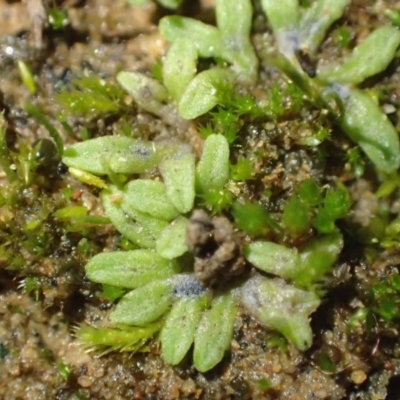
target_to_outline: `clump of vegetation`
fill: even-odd
[[[295,196],[291,197],[284,207],[283,220],[290,233],[297,234],[305,231],[312,224],[317,231],[322,234],[326,234],[333,233],[338,231],[334,221],[345,217],[349,211],[351,203],[350,196],[346,188],[342,184],[338,184],[336,189],[328,189],[323,197],[317,185],[312,180],[307,180],[302,182],[296,192]]]
[[[334,222],[346,216],[350,208],[350,195],[341,183],[324,191],[311,179],[303,181],[285,202],[280,218],[272,218],[262,206],[237,199],[229,188],[229,182],[243,182],[253,177],[252,164],[240,158],[235,165],[230,165],[230,147],[235,141],[244,121],[262,117],[264,113],[274,120],[283,110],[260,107],[251,96],[234,94],[235,84],[252,85],[257,78],[257,60],[249,40],[252,11],[250,2],[244,0],[233,10],[226,1],[220,0],[216,4],[217,28],[188,18],[173,16],[166,17],[160,21],[160,32],[171,44],[162,66],[162,82],[137,72],[121,72],[116,78],[142,109],[168,120],[169,113],[177,111],[182,118],[193,119],[209,112],[209,123],[200,130],[206,138],[201,158],[197,163],[190,148],[177,142],[167,143],[150,142],[123,137],[102,137],[74,145],[65,151],[63,161],[78,179],[102,189],[101,197],[106,215],[117,229],[137,247],[133,250],[101,253],[92,258],[85,267],[88,278],[103,285],[121,288],[117,296],[122,296],[110,316],[111,323],[124,335],[157,324],[164,359],[170,364],[179,364],[194,343],[193,362],[198,371],[207,371],[220,362],[231,340],[237,308],[240,304],[263,325],[277,330],[302,351],[313,344],[309,316],[318,307],[323,292],[323,280],[330,273],[343,245],[342,235]],[[290,77],[317,107],[327,109],[333,118],[351,138],[355,140],[381,171],[390,172],[399,166],[399,144],[394,129],[367,93],[352,87],[386,68],[400,42],[400,36],[390,27],[378,29],[342,65],[317,71],[307,64],[308,57],[313,56],[331,24],[341,16],[348,2],[317,2],[300,14],[298,1],[289,1],[279,6],[266,0],[262,5],[277,39],[279,53],[268,50],[268,59]],[[214,66],[197,74],[197,57],[223,60],[231,65]],[[293,247],[258,239],[268,233],[271,228],[284,240],[288,237],[298,245]],[[385,48],[384,55],[363,69],[359,68],[378,45]],[[231,214],[241,232],[234,233],[228,219],[217,214],[223,210]],[[330,133],[321,126],[321,135],[313,145],[318,146]],[[203,205],[218,216],[211,217],[195,208]],[[90,335],[97,332],[84,329],[82,339],[90,344]],[[132,345],[122,339],[121,348],[132,349]],[[236,238],[248,237],[243,244]],[[156,179],[146,178],[150,171]],[[156,332],[149,329],[148,338]],[[224,276],[222,284],[217,276]]]
[[[172,364],[180,363],[194,341],[194,366],[201,371],[207,371],[220,362],[232,338],[237,306],[240,303],[263,324],[281,332],[300,349],[304,350],[311,346],[313,336],[307,319],[319,304],[318,283],[330,271],[343,245],[340,233],[318,237],[299,252],[271,242],[252,242],[244,250],[235,241],[235,235],[226,218],[209,219],[204,212],[194,211],[197,198],[222,190],[229,180],[229,145],[225,136],[213,134],[207,137],[201,158],[197,164],[191,151],[185,146],[158,148],[153,144],[124,137],[103,137],[76,144],[65,151],[63,161],[71,168],[79,168],[98,175],[107,175],[115,184],[108,183],[101,195],[106,214],[117,229],[137,246],[136,250],[101,253],[92,258],[85,267],[88,278],[96,282],[132,290],[123,296],[110,316],[111,323],[118,326],[134,326],[143,328],[162,319],[160,338],[164,360]],[[139,179],[128,180],[119,178],[117,174],[140,174],[154,167],[158,168],[161,180]],[[249,266],[245,267],[243,255],[249,263],[258,269],[281,279],[271,279],[255,273],[249,275]],[[216,284],[219,275],[225,276],[228,284]],[[287,307],[287,313],[281,313],[282,307]],[[276,305],[270,298],[280,299]],[[265,292],[265,297],[256,294]]]
[[[55,100],[62,108],[64,117],[68,116],[86,118],[93,118],[105,115],[115,114],[119,112],[124,108],[123,99],[124,92],[118,85],[110,83],[100,78],[94,74],[89,75],[85,75],[79,78],[75,78],[59,89],[55,96]]]
[[[19,288],[26,293],[30,293],[37,299],[43,299],[50,306],[60,300],[64,300],[68,292],[80,279],[79,264],[88,256],[92,255],[98,251],[98,246],[90,241],[94,228],[109,223],[108,219],[101,216],[90,215],[88,207],[77,203],[74,198],[78,190],[63,187],[62,181],[65,171],[61,161],[63,142],[48,118],[36,107],[29,105],[26,109],[53,134],[58,143],[49,138],[41,138],[31,144],[19,137],[14,145],[10,144],[10,129],[3,114],[0,114],[0,164],[3,172],[0,199],[0,262],[6,271],[21,280]],[[55,298],[55,286],[60,292],[59,299]],[[5,176],[8,182],[4,182]]]
[[[357,143],[380,171],[389,173],[397,169],[400,164],[399,140],[396,130],[368,92],[353,87],[360,84],[370,77],[384,70],[394,58],[400,42],[400,34],[395,27],[385,26],[377,29],[355,48],[352,53],[342,64],[316,69],[314,65],[309,66],[310,57],[314,56],[330,25],[341,16],[349,1],[316,1],[301,13],[298,0],[289,0],[279,5],[274,1],[264,0],[262,5],[276,37],[279,53],[269,54],[269,60],[280,68],[291,79],[298,85],[315,105],[328,109],[341,128],[353,141]]]
[[[400,277],[398,273],[392,273],[392,274],[384,278],[379,282],[374,283],[371,288],[369,294],[369,300],[368,302],[372,309],[372,311],[384,320],[390,322],[397,320],[399,318],[400,296]]]
[[[231,7],[231,2],[224,0],[217,0],[216,7],[217,27],[211,26],[190,18],[175,16],[166,16],[160,22],[159,27],[161,34],[172,44],[163,62],[162,71],[162,83],[142,73],[134,72],[122,72],[118,74],[117,79],[124,88],[129,92],[140,107],[167,120],[170,113],[177,107],[180,116],[186,119],[193,119],[202,115],[209,111],[218,104],[223,104],[225,97],[223,93],[232,88],[235,82],[243,84],[254,84],[257,78],[257,70],[258,62],[249,38],[252,15],[252,8],[249,0],[240,0],[235,7]],[[223,60],[222,66],[216,65],[197,74],[197,61],[199,57]],[[231,68],[226,67],[225,63],[231,64]]]
[[[8,149],[4,124],[0,130],[0,164],[11,185],[0,197],[4,244],[0,248],[0,260],[13,269],[21,269],[25,261],[22,257],[9,258],[12,237],[23,232],[23,248],[38,258],[53,251],[52,233],[62,236],[79,233],[75,246],[89,280],[103,286],[101,297],[114,304],[107,319],[99,326],[81,325],[75,334],[85,347],[99,349],[103,354],[112,351],[147,352],[149,340],[155,338],[160,343],[163,359],[174,366],[192,354],[193,366],[203,373],[220,363],[232,340],[236,317],[244,311],[265,327],[278,332],[282,348],[282,337],[303,352],[314,344],[310,316],[318,309],[329,287],[329,277],[350,234],[344,218],[350,213],[351,201],[345,178],[323,177],[306,169],[297,181],[275,188],[267,183],[267,175],[272,168],[263,164],[263,156],[258,156],[265,138],[280,135],[282,121],[289,126],[304,107],[320,113],[311,133],[290,137],[284,146],[287,151],[291,142],[323,153],[332,131],[331,120],[359,146],[345,151],[354,178],[362,177],[365,167],[362,150],[386,179],[375,196],[383,200],[377,235],[372,226],[366,229],[380,246],[389,247],[397,244],[400,230],[398,218],[390,222],[386,199],[395,193],[399,184],[396,172],[400,161],[398,135],[369,91],[357,87],[387,67],[400,43],[400,35],[395,27],[380,27],[358,45],[343,63],[317,67],[313,60],[328,29],[343,13],[349,1],[320,0],[303,9],[293,0],[260,2],[276,39],[278,50],[267,49],[259,57],[292,80],[283,88],[275,84],[266,96],[253,88],[258,78],[258,59],[250,40],[253,11],[250,0],[241,0],[233,7],[228,0],[216,0],[216,27],[177,15],[164,17],[158,27],[170,46],[157,74],[153,77],[137,72],[120,72],[117,77],[118,86],[92,75],[72,80],[57,92],[54,99],[64,110],[58,121],[66,133],[77,139],[70,121],[78,117],[88,122],[111,115],[122,120],[136,109],[127,105],[124,90],[130,94],[138,108],[160,117],[164,123],[172,125],[186,118],[204,139],[203,150],[197,151],[175,139],[153,141],[132,137],[129,126],[114,136],[101,136],[91,140],[85,127],[81,132],[83,141],[66,148],[57,129],[37,106],[27,104],[24,110],[49,132],[52,139],[42,139],[29,148],[21,140],[16,151]],[[76,180],[93,187],[92,195],[99,196],[105,215],[91,216],[87,206],[69,202],[74,195],[66,188],[48,204],[45,196],[30,195],[28,199],[36,214],[25,213],[26,220],[12,228],[14,200],[29,186],[45,189],[60,178],[65,165]],[[364,304],[350,321],[397,321],[400,288],[397,273],[372,283],[363,295]],[[120,242],[95,255],[100,245],[88,245],[89,229],[102,225],[112,225],[122,236]],[[38,299],[43,291],[43,278],[25,273],[20,288]],[[30,93],[38,92],[32,74],[24,63],[19,63],[21,77]],[[343,29],[338,40],[343,48],[349,47],[349,39]],[[175,9],[181,1],[158,1],[163,7]],[[279,150],[272,156],[279,160],[285,152]],[[322,370],[333,372],[340,370],[329,365]],[[69,368],[61,366],[62,373],[68,378]],[[252,125],[259,130],[253,135],[249,131]],[[271,383],[259,381],[267,390]],[[49,233],[49,220],[55,229]],[[134,6],[145,1],[130,1]]]

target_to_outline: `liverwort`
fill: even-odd
[[[300,37],[300,41],[303,48],[308,52],[312,54],[315,52],[325,37],[326,33],[331,25],[342,16],[345,9],[350,3],[350,0],[319,0],[313,2],[311,6],[304,11],[299,23]]]
[[[150,215],[156,218],[170,221],[178,216],[179,212],[169,200],[166,191],[164,183],[158,181],[146,179],[137,179],[129,182],[125,187],[124,192],[125,194],[124,199],[124,203],[136,210]]]
[[[295,249],[288,248],[284,246],[270,242],[262,241],[253,242],[245,247],[245,258],[257,268],[263,271],[291,281],[296,285],[309,288],[318,283],[324,276],[330,272],[334,263],[339,255],[343,245],[343,240],[341,234],[335,234],[318,237],[309,242],[305,248],[300,252]]]
[[[165,361],[170,364],[175,365],[179,363],[187,353],[193,342],[196,330],[201,319],[203,310],[207,307],[209,300],[206,295],[199,296],[181,297],[174,304],[170,312],[166,318],[165,323],[160,334],[160,340],[162,348],[162,354]]]
[[[233,337],[234,323],[237,311],[235,300],[231,292],[227,292],[213,299],[210,309],[204,312],[202,316],[194,338],[194,352],[193,357],[195,366],[198,371],[203,372],[208,371],[221,361],[225,352],[228,348]]]
[[[353,141],[357,143],[380,171],[388,173],[392,172],[398,168],[400,164],[400,150],[398,133],[386,116],[372,98],[367,93],[360,90],[353,89],[346,92],[342,96],[344,107],[344,112],[339,121],[341,127]],[[343,90],[338,93],[343,93]]]
[[[241,290],[242,296],[242,303],[249,313],[265,326],[276,330],[280,332],[300,350],[306,350],[312,345],[312,333],[309,321],[310,314],[316,310],[320,303],[320,299],[315,293],[299,289],[291,285],[287,284],[282,279],[270,279],[257,275],[248,280],[243,286]]]
[[[257,81],[258,67],[258,60],[255,54],[250,38],[253,11],[251,1],[247,0],[236,0],[233,8],[231,0],[217,0],[216,7],[216,16],[217,24],[222,36],[222,50],[219,56],[231,63],[239,81],[248,84],[252,84]]]
[[[130,94],[140,107],[149,112],[159,116],[163,116],[163,111],[169,99],[169,95],[168,92],[164,86],[156,80],[149,77],[144,74],[137,72],[126,72],[125,71],[118,73],[117,80],[124,89]]]
[[[246,246],[245,251],[245,256],[248,261],[262,271],[279,276],[285,279],[291,279],[296,276],[298,267],[300,263],[300,258],[296,249],[291,249],[275,243],[263,241],[255,241]]]
[[[132,242],[142,248],[155,248],[156,244],[156,239],[163,229],[168,225],[167,221],[160,220],[149,215],[135,210],[130,210],[128,206],[123,203],[124,193],[112,185],[109,190],[106,190],[101,193],[101,197],[106,216],[107,216],[118,231]]]
[[[156,245],[156,250],[158,254],[165,258],[169,259],[173,259],[178,257],[188,251],[188,247],[186,243],[186,233],[188,222],[187,218],[181,216],[176,219],[169,224],[161,233],[157,240]]]
[[[168,260],[158,255],[155,251],[142,249],[138,250],[110,252],[99,253],[88,262],[85,267],[86,274],[90,280],[100,283],[129,288],[136,288],[155,280],[169,277],[177,273],[180,269],[176,261]]]
[[[225,60],[232,64],[232,68],[238,80],[246,84],[253,84],[257,78],[258,61],[250,40],[250,33],[253,10],[250,0],[237,0],[234,8],[229,0],[216,0],[216,10],[217,28],[193,19],[179,16],[169,16],[165,17],[160,21],[159,28],[160,32],[168,41],[172,43],[177,40],[184,38],[188,39],[193,47],[197,50],[199,57],[206,58],[214,57]]]
[[[117,324],[143,326],[148,326],[148,324],[157,320],[167,312],[172,304],[174,299],[173,292],[173,283],[169,280],[153,280],[147,284],[126,294],[119,302],[111,314],[110,319],[112,323]]]
[[[215,27],[194,19],[185,17],[176,16],[172,16],[164,17],[160,22],[158,27],[161,34],[165,39],[172,43],[177,40],[180,40],[185,37],[197,51],[200,57],[208,58],[213,57],[221,51],[221,32]]]
[[[63,157],[63,161],[67,166],[99,175],[106,175],[109,168],[116,173],[130,174],[137,173],[142,173],[155,166],[157,159],[157,152],[154,143],[123,136],[104,136],[74,144],[64,151]]]
[[[208,112],[218,104],[220,104],[223,94],[217,89],[222,88],[223,91],[225,86],[233,85],[234,74],[228,70],[215,68],[200,73],[193,78],[187,87],[180,100],[178,107],[180,115],[186,119],[194,119]]]
[[[299,41],[298,22],[300,13],[298,0],[284,0],[278,2],[274,0],[262,0],[261,4],[267,17],[276,38],[279,50],[288,58],[292,58],[294,52],[299,46]]]
[[[196,183],[201,192],[206,192],[212,190],[220,190],[229,181],[229,145],[226,139],[223,135],[219,134],[217,135],[213,134],[208,136],[205,142],[202,155],[196,169]]]
[[[323,39],[330,25],[341,16],[349,2],[345,0],[336,1],[330,0],[316,1],[300,15],[298,0],[286,0],[280,3],[270,0],[263,0],[262,5],[276,37],[280,54],[268,55],[270,62],[283,71],[309,98],[318,107],[327,108],[346,134],[357,143],[380,171],[390,173],[400,166],[400,149],[398,135],[394,128],[372,99],[365,92],[349,87],[362,83],[368,78],[385,70],[394,57],[400,44],[400,33],[397,28],[390,26],[381,27],[372,32],[363,42],[356,47],[348,58],[341,64],[319,69],[315,80],[308,78],[315,75],[315,70],[308,76],[303,70],[296,56],[300,53],[314,53]]]
[[[362,43],[355,47],[349,58],[342,63],[329,68],[319,70],[320,77],[330,82],[346,84],[360,84],[366,79],[386,69],[389,64],[394,58],[396,51],[400,44],[400,32],[397,28],[389,26],[385,26],[377,29],[370,34]],[[379,56],[375,55],[379,50]]]
[[[162,72],[163,78],[163,83],[173,99],[178,102],[182,96],[186,88],[197,72],[197,52],[195,48],[188,39],[180,39],[173,42],[164,59]]]
[[[172,157],[166,159],[160,164],[159,169],[165,185],[166,190],[166,194],[170,202],[182,213],[186,213],[193,209],[195,194],[195,160],[194,155],[190,152],[183,154],[179,153]]]

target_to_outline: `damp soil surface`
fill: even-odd
[[[82,322],[97,326],[106,320],[113,303],[102,295],[101,288],[86,279],[83,267],[88,259],[104,249],[116,250],[129,246],[110,225],[68,223],[54,214],[58,209],[68,206],[84,206],[94,217],[102,215],[98,191],[73,179],[46,142],[39,142],[40,165],[31,176],[9,182],[3,172],[0,179],[0,400],[132,399],[279,399],[292,400],[319,399],[399,399],[400,357],[399,325],[395,317],[390,324],[372,311],[367,327],[363,319],[353,319],[356,310],[374,307],[370,289],[399,271],[400,253],[396,243],[383,249],[372,240],[374,230],[368,230],[382,210],[395,218],[400,211],[396,191],[382,203],[375,194],[381,180],[365,159],[365,174],[357,178],[346,161],[346,153],[355,146],[327,120],[332,136],[321,148],[301,145],[321,117],[319,111],[291,94],[289,112],[277,121],[253,121],[245,124],[232,155],[249,157],[258,168],[255,180],[231,187],[233,192],[243,193],[274,212],[280,212],[284,201],[298,183],[310,177],[323,186],[339,179],[350,190],[353,210],[345,223],[345,247],[332,275],[326,283],[323,303],[312,316],[314,343],[308,352],[300,352],[276,333],[263,328],[243,311],[238,314],[231,346],[222,362],[208,373],[199,373],[192,367],[190,354],[177,366],[165,365],[156,341],[149,342],[145,352],[136,354],[112,352],[99,356],[98,352],[87,352],[75,338],[74,332]],[[118,70],[150,71],[166,50],[167,44],[157,31],[157,23],[168,11],[151,2],[141,7],[131,7],[126,0],[0,1],[0,106],[7,124],[7,144],[15,154],[27,154],[42,138],[48,138],[48,130],[25,110],[28,102],[42,111],[60,132],[65,143],[77,142],[84,135],[91,137],[126,132],[127,126],[133,136],[168,141],[172,136],[189,143],[198,155],[203,141],[195,124],[181,121],[171,124],[139,110],[126,97],[124,115],[76,116],[67,113],[55,98],[61,87],[85,76],[97,76],[112,83]],[[342,18],[333,27],[319,54],[322,63],[344,58],[352,47],[376,27],[389,23],[383,12],[385,8],[400,9],[397,1],[354,0]],[[392,122],[397,126],[400,114],[400,63],[397,57],[385,73],[367,84],[382,91],[383,104]],[[228,220],[224,216],[212,217],[204,218],[218,246],[232,247],[234,254],[212,255],[229,261],[229,274],[243,267],[237,241],[245,240],[233,232]],[[262,59],[263,47],[272,45],[273,37],[256,1],[253,42]],[[261,62],[259,85],[253,90],[261,100],[275,84],[288,87],[281,74]],[[214,23],[213,0],[184,2],[178,13]],[[18,61],[24,61],[32,70],[37,89],[33,95],[21,81]],[[55,8],[65,12],[66,26],[57,27],[49,23],[49,14]],[[204,260],[199,258],[198,272],[206,280],[225,274],[217,270],[206,276]],[[353,229],[367,238],[364,243],[354,239]],[[287,245],[300,245],[287,237]],[[230,238],[218,238],[224,230]]]

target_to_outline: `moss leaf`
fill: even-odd
[[[105,354],[112,351],[133,352],[140,351],[145,343],[160,329],[160,323],[153,323],[145,326],[147,327],[120,327],[116,328],[96,327],[88,325],[80,325],[76,331],[75,335],[81,345],[90,351],[93,348],[102,352],[101,354]]]
[[[35,105],[28,103],[24,107],[27,112],[38,121],[38,123],[45,127],[54,141],[56,145],[57,149],[59,155],[62,156],[64,152],[64,142],[60,135],[58,131],[46,116],[46,115],[39,110]]]
[[[84,183],[104,189],[108,187],[105,181],[97,176],[90,173],[86,171],[82,171],[82,170],[70,167],[69,168],[68,172],[74,177],[80,181]]]

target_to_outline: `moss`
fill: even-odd
[[[54,286],[65,289],[63,296],[68,297],[72,287],[80,281],[79,265],[83,260],[97,252],[99,247],[95,240],[97,226],[109,221],[100,216],[90,215],[88,208],[80,204],[79,197],[74,197],[81,192],[79,186],[72,184],[69,189],[65,189],[63,170],[59,168],[61,159],[56,145],[51,139],[43,138],[32,143],[19,139],[14,149],[9,143],[9,132],[3,119],[1,156],[3,170],[7,172],[8,184],[2,186],[0,208],[1,265],[20,281],[19,290],[32,295],[36,299],[42,299],[50,305],[61,300],[54,298]],[[45,125],[47,129],[47,117],[40,113],[39,121],[46,119]],[[40,111],[32,108],[35,119]],[[56,140],[62,140],[59,135]]]

